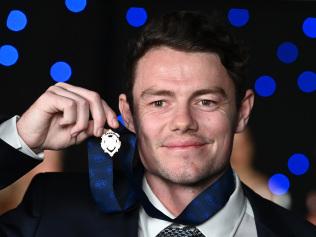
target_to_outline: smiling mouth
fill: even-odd
[[[167,139],[161,144],[162,148],[165,148],[171,151],[183,151],[196,150],[205,146],[213,143],[215,141],[211,139],[210,139],[195,137],[189,137],[191,138],[185,137],[181,137],[177,138],[175,137],[173,138]]]
[[[163,146],[164,147],[171,150],[182,150],[197,149],[202,147],[207,144],[205,143],[194,143],[190,144],[175,144]]]

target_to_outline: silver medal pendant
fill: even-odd
[[[103,135],[102,136],[101,146],[105,153],[109,154],[112,157],[119,150],[121,146],[121,142],[119,138],[120,136],[119,134],[114,132],[110,129]]]

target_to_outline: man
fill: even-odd
[[[90,191],[88,177],[83,175],[63,174],[43,174],[35,178],[20,205],[0,218],[0,236],[183,236],[316,236],[315,228],[287,211],[261,198],[240,183],[239,178],[230,170],[229,161],[234,134],[243,131],[246,125],[253,105],[254,95],[247,85],[244,75],[246,56],[238,43],[217,20],[198,13],[181,11],[168,14],[147,25],[132,48],[129,58],[127,92],[119,96],[119,107],[127,129],[136,134],[138,155],[144,168],[142,191],[135,188],[139,195],[136,204],[124,211],[110,214],[103,212],[95,202]],[[3,123],[0,128],[4,142],[1,143],[1,186],[7,185],[39,162],[43,149],[62,149],[81,142],[92,136],[100,137],[104,132],[104,124],[114,129],[119,127],[115,114],[96,92],[63,83],[58,83],[47,90],[18,120],[14,132],[15,118]],[[18,138],[18,145],[11,141]],[[88,120],[90,112],[93,120]]]

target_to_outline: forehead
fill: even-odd
[[[224,89],[225,91],[234,89],[233,83],[229,76],[218,55],[214,53],[194,52],[185,52],[169,48],[170,47],[158,47],[150,50],[139,60],[136,66],[134,87],[133,88],[133,93],[139,92],[147,89],[151,87],[159,89],[161,87],[172,90],[176,89],[180,91],[185,89],[187,90],[202,89],[215,87]]]

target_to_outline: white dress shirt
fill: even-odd
[[[10,119],[0,124],[0,139],[9,144],[9,145],[35,159],[39,159],[40,160],[44,158],[44,152],[39,153],[37,154],[32,151],[25,143],[19,135],[17,131],[16,123],[17,121],[20,117],[19,116],[15,116]]]
[[[211,218],[202,224],[196,227],[207,237],[256,237],[257,235],[256,227],[252,208],[249,202],[243,192],[239,178],[236,174],[234,174],[235,178],[236,187],[225,206]],[[43,153],[35,154],[23,141],[18,134],[16,126],[16,121],[20,117],[16,116],[0,124],[0,139],[1,139],[16,149],[36,159],[43,159]],[[139,237],[154,237],[161,231],[172,223],[170,222],[150,217],[146,213],[143,208],[140,209],[139,228]],[[172,219],[176,218],[174,217],[159,200],[157,196],[152,191],[145,178],[144,177],[143,186],[144,191],[152,204],[159,210]]]
[[[202,224],[197,226],[196,227],[207,237],[256,237],[257,235],[253,211],[249,202],[243,192],[239,178],[236,174],[234,174],[235,178],[236,187],[230,198],[225,206],[211,218]],[[170,222],[154,218],[148,216],[142,207],[140,211],[139,228],[139,237],[154,237],[161,231],[172,223]],[[143,187],[144,191],[152,204],[159,210],[172,219],[175,218],[164,206],[155,195],[152,191],[145,178],[144,180]]]

